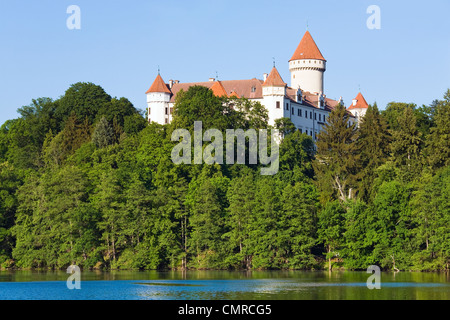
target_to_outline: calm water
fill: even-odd
[[[138,272],[128,271],[106,272],[82,271],[81,276],[81,290],[68,290],[66,282],[69,275],[62,271],[54,272],[20,271],[12,272],[0,271],[0,300],[18,299],[23,300],[37,299],[50,300],[68,299],[97,300],[124,300],[161,299],[165,300],[182,299],[199,299],[255,300],[259,299],[270,300],[282,299],[287,300],[295,299],[302,300],[318,299],[322,300],[355,299],[408,300],[414,299],[427,300],[450,300],[450,275],[441,273],[381,273],[381,289],[369,290],[365,284],[370,274],[363,272],[306,272],[302,271],[242,272],[205,271],[181,272]]]

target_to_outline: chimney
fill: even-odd
[[[174,84],[179,84],[181,82],[178,80],[174,80]]]
[[[209,78],[209,82],[214,82],[215,80],[215,78]]]
[[[171,79],[169,81],[169,88],[171,89],[173,86],[174,81]]]
[[[266,74],[265,72],[263,75],[263,81],[265,82],[268,76],[267,72]]]

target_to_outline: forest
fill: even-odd
[[[204,129],[269,129],[267,111],[261,104],[244,99],[217,97],[207,88],[196,86],[177,94],[173,121],[168,125],[147,124],[145,112],[137,110],[127,98],[113,98],[98,85],[80,82],[73,85],[58,99],[38,98],[18,109],[19,118],[5,122],[0,128],[0,269],[63,269],[74,263],[84,269],[173,269],[253,269],[332,269],[365,270],[370,265],[378,265],[384,270],[450,271],[450,89],[429,105],[418,106],[414,103],[390,102],[381,112],[375,102],[371,105],[359,126],[349,124],[349,114],[344,106],[339,105],[330,113],[323,130],[314,142],[312,137],[298,131],[288,118],[276,120],[275,126],[283,136],[279,149],[279,172],[270,176],[261,175],[259,164],[173,164],[170,153],[177,142],[170,139],[176,128],[188,129],[192,134],[195,121],[202,121]]]

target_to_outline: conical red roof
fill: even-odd
[[[360,91],[357,96],[354,100],[358,100],[357,101],[355,105],[352,104],[348,109],[348,110],[362,108],[362,109],[366,108],[370,107],[369,106],[365,99],[361,93]]]
[[[152,92],[163,93],[168,93],[170,94],[171,92],[165,83],[160,75],[158,73],[158,75],[149,89],[146,93],[147,94]]]
[[[326,61],[309,32],[307,30],[292,57],[289,61],[295,60],[310,59],[321,60]]]
[[[262,86],[286,86],[286,83],[284,82],[276,68],[274,66],[266,80],[263,84]]]

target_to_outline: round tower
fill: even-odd
[[[170,100],[171,96],[171,91],[165,83],[159,73],[150,88],[146,93],[147,97],[148,113],[148,122],[156,122],[160,124],[168,124],[171,120],[171,116],[169,105]]]
[[[289,67],[291,75],[291,87],[295,89],[299,88],[304,91],[317,94],[324,92],[324,73],[326,70],[326,61],[308,30],[306,32],[289,62]]]

